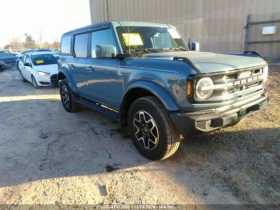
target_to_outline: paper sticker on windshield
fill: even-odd
[[[169,34],[170,34],[173,39],[177,39],[181,38],[179,34],[176,29],[168,29]]]
[[[35,60],[36,64],[43,64],[44,62],[44,60],[36,60],[36,62]]]
[[[122,35],[126,46],[136,46],[143,45],[143,42],[141,38],[139,33],[123,33]]]

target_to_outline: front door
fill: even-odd
[[[97,102],[100,102],[113,108],[118,109],[118,103],[117,105],[118,99],[122,96],[123,88],[123,84],[121,76],[118,72],[117,69],[119,65],[119,60],[110,58],[93,58],[88,61],[87,67],[88,74],[87,86],[88,84],[87,90],[93,99],[94,98]]]
[[[119,98],[121,98],[123,90],[123,82],[122,75],[117,70],[119,66],[120,60],[116,59],[109,55],[106,58],[102,53],[107,48],[103,46],[108,46],[112,49],[116,46],[111,29],[105,29],[92,32],[90,40],[91,42],[91,56],[88,60],[86,68],[87,74],[87,86],[86,90],[92,99],[116,109],[119,109]],[[102,48],[102,52],[100,56],[100,51],[97,50]]]

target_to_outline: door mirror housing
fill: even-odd
[[[24,63],[24,66],[29,66],[30,67],[31,66],[30,63]]]
[[[192,42],[192,46],[191,49],[195,51],[200,51],[200,46],[199,42]]]
[[[111,58],[116,56],[116,47],[111,45],[104,44],[102,45],[96,45],[96,58]]]

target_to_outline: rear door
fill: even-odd
[[[26,56],[27,55],[24,55],[19,61],[19,69],[22,73],[24,77],[25,75],[24,62],[25,62]]]
[[[31,73],[32,67],[30,55],[26,55],[23,65],[23,74],[26,79],[30,81],[31,81]],[[25,62],[27,64],[29,64],[29,66],[24,66]]]
[[[90,97],[89,96],[87,89],[88,72],[86,63],[88,62],[89,52],[88,48],[89,44],[88,45],[89,39],[89,34],[87,33],[81,33],[83,34],[78,34],[74,36],[74,45],[73,52],[74,56],[73,60],[74,61],[69,64],[69,67],[72,73],[72,77],[76,85],[77,89],[79,93],[80,94],[86,97]]]

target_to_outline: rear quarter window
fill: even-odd
[[[71,36],[64,36],[63,38],[62,36],[61,43],[61,53],[64,54],[70,54],[71,50],[70,52],[71,46]]]

